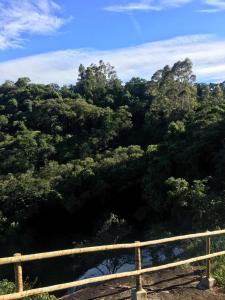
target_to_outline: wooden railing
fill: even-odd
[[[206,260],[206,274],[209,279],[210,275],[210,259],[219,256],[225,255],[225,250],[214,253],[210,253],[210,249],[211,237],[225,234],[225,230],[214,231],[180,236],[142,242],[138,242],[125,244],[121,244],[72,249],[26,255],[21,255],[20,253],[16,253],[13,257],[0,258],[0,265],[10,264],[14,264],[15,278],[17,291],[14,293],[0,296],[0,300],[6,300],[19,299],[44,293],[49,293],[70,288],[81,286],[93,283],[98,283],[115,279],[136,276],[136,287],[137,291],[142,290],[142,280],[141,275],[143,274],[157,271],[172,268],[183,265]],[[107,275],[86,279],[79,280],[67,283],[59,284],[41,288],[37,288],[24,291],[23,286],[23,280],[22,263],[30,261],[40,260],[64,256],[96,252],[117,250],[121,250],[124,249],[135,249],[135,259],[136,269],[133,271]],[[157,266],[142,269],[141,256],[141,248],[185,240],[190,239],[194,239],[196,238],[206,238],[206,254],[204,255],[184,260]]]

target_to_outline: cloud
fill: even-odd
[[[198,77],[199,81],[225,81],[225,41],[210,35],[193,35],[191,36],[177,37],[172,39],[142,44],[138,46],[105,51],[90,49],[75,49],[46,53],[4,62],[0,63],[0,82],[7,80],[17,80],[17,78],[26,76],[31,78],[33,82],[44,83],[48,83],[52,82],[60,84],[70,84],[75,82],[77,77],[77,70],[81,62],[86,66],[92,63],[96,63],[101,59],[115,66],[119,76],[124,82],[135,76],[139,76],[143,78],[149,79],[154,72],[167,64],[172,64],[177,61],[188,57],[194,62],[194,71]]]
[[[225,1],[223,0],[204,0],[205,4],[209,6],[211,8],[206,9],[202,9],[201,12],[212,13],[219,12],[225,10]]]
[[[212,9],[203,9],[199,10],[199,12],[204,13],[217,13],[221,11],[222,10],[216,9],[210,8]]]
[[[65,19],[60,16],[60,8],[54,1],[48,0],[0,0],[0,50],[4,50],[8,48],[12,48],[19,47],[24,44],[25,35],[30,34],[48,34],[53,32],[57,30],[65,23]]]
[[[183,6],[189,3],[194,2],[194,0],[138,0],[134,2],[127,2],[126,4],[120,5],[122,4],[117,4],[105,7],[104,6],[104,10],[112,12],[121,13],[143,11],[161,11],[170,8],[178,8]],[[224,10],[225,10],[225,0],[199,0],[199,2],[202,2],[203,6],[206,7],[199,10],[199,12],[208,13],[213,13],[220,12]]]
[[[207,7],[199,10],[199,11],[203,13],[217,13],[222,11],[225,10],[225,0],[202,0],[202,4],[203,2],[206,6]]]
[[[114,12],[124,12],[139,11],[156,10],[154,11],[161,10],[161,8],[157,6],[152,5],[151,2],[153,1],[142,1],[140,2],[132,2],[125,5],[114,5],[105,7],[104,10]]]
[[[124,5],[113,5],[105,7],[104,10],[114,12],[120,13],[124,12],[143,11],[160,11],[167,8],[174,7],[179,7],[191,2],[193,1],[191,0],[140,0],[136,2],[130,2]]]

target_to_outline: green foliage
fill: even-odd
[[[9,281],[5,279],[4,279],[0,281],[0,295],[4,295],[12,293],[15,293],[16,291],[15,283]],[[39,300],[56,300],[56,297],[53,296],[48,294],[40,294],[40,295],[29,297],[25,297],[24,300],[34,300],[32,299]],[[27,282],[25,282],[25,287],[26,289],[30,289],[34,286],[33,285]]]
[[[49,196],[52,192],[48,181],[41,178],[35,178],[31,172],[28,172],[17,176],[11,174],[4,177],[0,179],[0,208],[1,206],[0,215],[0,237],[2,233],[3,237],[5,237],[15,232],[18,233],[18,230],[27,219],[32,217],[36,212],[41,203],[43,203]]]
[[[0,281],[0,295],[3,295],[13,293],[15,292],[15,284],[13,282],[9,282],[9,281],[5,279],[5,280]]]
[[[176,138],[180,136],[179,135],[185,132],[185,125],[182,121],[178,121],[174,122],[174,121],[170,123],[168,127],[168,133]]]
[[[0,115],[0,125],[1,127],[8,124],[8,118],[4,115]]]
[[[75,85],[59,87],[55,84],[34,84],[27,78],[20,78],[15,82],[7,81],[0,86],[0,234],[2,243],[9,243],[14,236],[21,238],[25,235],[39,238],[43,236],[54,239],[55,235],[68,233],[69,238],[82,235],[96,235],[95,228],[105,214],[113,213],[135,225],[142,226],[146,224],[165,221],[181,229],[203,230],[225,225],[225,177],[224,173],[225,163],[225,83],[217,84],[195,83],[191,60],[187,59],[157,71],[151,79],[133,78],[124,84],[119,79],[113,67],[101,61],[88,67],[80,66],[78,80]]]
[[[114,97],[115,91],[119,92],[122,88],[121,81],[117,77],[116,73],[114,69],[110,64],[106,64],[105,65],[103,61],[99,61],[99,65],[93,64],[86,68],[82,65],[80,65],[79,70],[79,74],[78,81],[76,85],[76,90],[79,94],[83,96],[96,105],[104,107],[111,106],[114,104],[114,100],[116,95]]]

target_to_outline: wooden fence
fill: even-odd
[[[206,260],[206,274],[208,278],[210,277],[211,267],[210,259],[216,257],[225,255],[225,250],[211,254],[211,237],[225,234],[225,230],[218,230],[215,231],[179,236],[144,242],[137,242],[125,244],[121,244],[101,246],[93,247],[79,248],[49,252],[26,255],[21,255],[20,253],[16,253],[13,257],[0,258],[0,265],[10,264],[14,264],[15,279],[17,291],[14,293],[0,296],[0,300],[6,300],[19,299],[44,293],[49,293],[70,288],[81,286],[93,283],[98,283],[110,280],[134,276],[136,277],[136,287],[137,291],[142,290],[142,280],[141,275],[143,274],[157,271],[172,268],[183,265]],[[135,261],[136,267],[134,271],[120,273],[107,275],[86,279],[79,280],[67,283],[59,284],[41,288],[37,288],[24,291],[23,284],[23,278],[22,263],[30,261],[40,260],[64,256],[96,252],[117,250],[121,250],[123,249],[134,249],[135,253]],[[206,238],[206,254],[204,255],[184,260],[152,267],[142,269],[141,256],[141,248],[185,240],[196,238]]]

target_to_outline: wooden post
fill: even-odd
[[[19,292],[23,292],[23,279],[22,266],[21,262],[16,262],[14,265],[15,279],[16,287],[16,291]],[[14,257],[21,257],[21,254],[20,253],[16,253],[15,255],[14,253]]]
[[[199,286],[202,290],[202,288],[211,289],[214,287],[216,282],[214,278],[212,277],[211,276],[211,258],[207,258],[206,261],[206,276],[201,279]],[[206,236],[206,255],[210,255],[211,253],[211,236]]]
[[[211,276],[211,259],[207,259],[206,262],[206,277],[209,279]],[[206,255],[210,254],[211,252],[211,237],[209,236],[207,237],[206,238]]]
[[[136,270],[138,271],[142,269],[141,256],[141,249],[140,247],[136,247],[135,250],[135,260]],[[137,291],[142,291],[143,287],[142,289],[142,277],[141,275],[137,275],[136,278],[136,291],[139,292]],[[134,242],[137,243],[141,243],[138,241]]]

